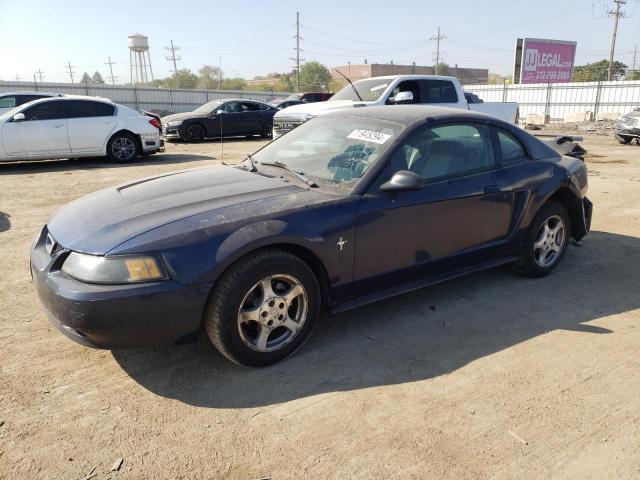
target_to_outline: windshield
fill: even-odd
[[[388,79],[374,79],[366,79],[357,81],[353,83],[353,87],[350,84],[348,84],[331,97],[328,101],[341,100],[345,100],[360,101],[353,88],[355,87],[363,101],[377,101],[389,85]]]
[[[352,187],[357,181],[390,146],[403,128],[401,124],[373,119],[348,117],[336,118],[316,117],[279,138],[254,154],[253,158],[261,170],[260,164],[281,163],[314,181],[327,182],[341,186]]]
[[[213,113],[219,107],[222,102],[221,100],[214,100],[216,101],[211,101],[204,104],[194,110],[194,112],[208,114]]]

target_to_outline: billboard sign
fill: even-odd
[[[536,83],[548,83],[571,82],[577,42],[525,38],[516,42],[516,64],[519,68],[519,83],[527,84]]]

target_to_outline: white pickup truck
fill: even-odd
[[[273,120],[273,139],[289,131],[313,117],[340,109],[370,106],[405,104],[427,104],[437,106],[458,108],[482,112],[512,123],[518,123],[518,103],[469,103],[459,81],[456,77],[425,75],[397,75],[376,77],[359,80],[347,85],[325,102],[302,104],[289,107],[277,112]]]

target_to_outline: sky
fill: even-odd
[[[301,56],[307,61],[316,60],[330,67],[350,63],[384,63],[432,65],[437,44],[429,38],[436,36],[438,27],[446,38],[441,41],[441,55],[446,63],[463,67],[488,68],[492,73],[507,74],[512,72],[514,43],[517,37],[527,37],[577,41],[576,65],[608,58],[613,21],[605,12],[614,5],[612,0],[483,0],[396,0],[392,1],[364,0],[288,0],[256,1],[248,0],[192,2],[181,0],[128,1],[122,0],[0,0],[0,80],[32,80],[35,71],[41,70],[45,82],[70,81],[66,66],[70,61],[76,82],[85,70],[90,73],[98,70],[106,80],[109,74],[108,57],[114,62],[113,71],[118,83],[128,82],[130,74],[127,36],[138,33],[148,36],[154,76],[160,78],[170,75],[172,68],[165,49],[171,42],[180,47],[178,67],[197,71],[203,64],[221,65],[226,77],[237,76],[248,78],[269,73],[290,71],[293,65],[296,10],[300,12]],[[632,66],[634,45],[640,46],[640,0],[627,0],[627,17],[620,21],[615,59]]]

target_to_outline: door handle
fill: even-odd
[[[500,193],[502,190],[496,185],[488,185],[490,186],[486,186],[484,190],[485,193]]]
[[[65,125],[54,125],[51,127],[56,128],[61,128]]]

